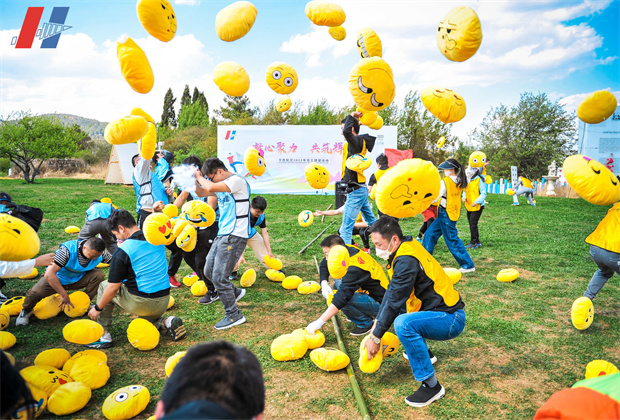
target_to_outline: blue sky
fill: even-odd
[[[221,41],[215,33],[214,24],[216,13],[232,1],[172,0],[179,27],[176,36],[170,43],[163,43],[149,36],[137,19],[135,1],[1,1],[0,6],[0,112],[4,117],[14,110],[30,110],[35,113],[57,112],[75,114],[104,121],[124,116],[133,106],[140,106],[159,120],[164,93],[170,86],[178,99],[185,84],[204,90],[211,109],[219,108],[224,94],[215,86],[211,76],[212,69],[222,61],[237,61],[250,74],[251,86],[247,94],[253,105],[262,106],[279,97],[265,82],[265,70],[273,61],[285,61],[295,68],[300,79],[298,89],[290,96],[294,103],[310,104],[324,98],[335,107],[354,104],[347,88],[348,73],[358,60],[354,38],[359,29],[370,26],[382,38],[384,58],[393,69],[396,83],[396,103],[400,105],[408,91],[436,85],[453,89],[466,99],[468,113],[462,121],[452,124],[452,132],[465,141],[469,131],[478,125],[491,107],[516,104],[522,92],[544,92],[573,111],[587,93],[601,89],[620,91],[620,43],[618,27],[620,20],[620,0],[511,2],[390,1],[339,1],[347,15],[347,38],[339,43],[327,34],[327,27],[314,26],[304,14],[305,1],[253,1],[259,11],[255,25],[245,37],[231,43]],[[451,8],[459,5],[467,5],[476,10],[482,22],[483,42],[477,54],[464,63],[450,62],[440,54],[435,41],[436,25]],[[40,41],[36,39],[31,49],[16,50],[9,41],[18,34],[29,6],[45,6],[40,25],[47,21],[54,6],[70,6],[66,24],[73,27],[62,34],[57,49],[39,49]],[[131,36],[146,52],[155,73],[155,87],[144,96],[134,92],[122,78],[116,58],[116,41]]]

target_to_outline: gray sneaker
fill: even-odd
[[[16,320],[16,325],[19,326],[25,326],[29,324],[29,319],[33,314],[32,310],[28,311],[24,309],[22,309]]]
[[[214,291],[208,291],[204,296],[200,298],[198,302],[205,305],[210,304],[220,299],[217,290],[212,290]]]
[[[244,289],[237,289],[235,290],[236,298],[236,302],[240,300],[244,297],[246,293],[246,289],[242,288]]]
[[[235,319],[227,316],[226,316],[219,322],[213,327],[218,330],[222,330],[230,328],[234,326],[240,325],[246,322],[246,318],[242,315],[239,315],[241,316]]]

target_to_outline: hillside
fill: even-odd
[[[99,138],[103,138],[104,132],[107,122],[101,122],[97,120],[69,114],[53,114],[64,124],[69,126],[75,124],[79,125],[81,129],[85,132],[93,139]]]

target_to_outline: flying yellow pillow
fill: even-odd
[[[245,288],[250,287],[253,285],[256,280],[256,271],[253,269],[248,269],[242,276],[240,280],[240,285]]]
[[[300,359],[304,356],[308,349],[308,345],[305,339],[298,335],[290,334],[285,334],[278,337],[272,342],[271,349],[271,354],[274,359],[280,361],[287,361]]]
[[[4,302],[1,307],[8,311],[10,316],[18,316],[21,311],[23,307],[23,303],[25,298],[24,296],[18,296],[11,298]]]
[[[4,307],[0,307],[0,331],[6,329],[10,322],[10,315],[8,309]]]
[[[369,111],[379,111],[385,108],[391,104],[395,95],[395,87],[392,70],[388,64],[380,57],[371,57],[363,59],[354,66],[349,75],[349,88],[354,100],[359,107]]]
[[[128,340],[132,346],[140,350],[145,351],[151,350],[155,348],[159,342],[160,334],[156,327],[150,322],[145,319],[139,318],[133,320],[129,325],[127,331],[127,336]]]
[[[104,133],[104,138],[108,143],[116,145],[122,144],[135,143],[147,134],[149,129],[149,124],[147,120],[140,116],[127,116],[113,121],[107,124]]]
[[[0,331],[0,350],[7,350],[11,348],[16,342],[16,338],[12,333],[4,331]]]
[[[439,25],[436,38],[438,47],[443,55],[451,61],[462,62],[468,59],[475,54],[480,46],[482,39],[482,34],[480,21],[475,11],[469,7],[464,6],[454,7],[444,18]]]
[[[452,90],[436,86],[432,86],[422,90],[420,96],[422,101],[427,110],[444,123],[451,123],[459,121],[466,116],[466,105],[463,97]]]
[[[350,258],[348,250],[345,246],[340,245],[336,245],[330,249],[327,260],[328,269],[331,276],[336,279],[340,279],[344,277],[348,270],[349,266],[349,260]]]
[[[68,226],[65,228],[65,232],[71,234],[79,233],[80,229],[79,227],[71,225],[72,226]]]
[[[308,227],[313,224],[314,217],[313,212],[309,210],[303,210],[298,216],[298,222],[300,226],[304,227]]]
[[[144,411],[150,400],[150,393],[146,387],[139,385],[132,385],[118,389],[108,396],[104,402],[102,408],[103,415],[109,420],[126,420],[136,416]]]
[[[516,269],[512,268],[508,268],[510,269],[504,269],[499,272],[496,277],[498,281],[503,282],[511,282],[517,279],[519,275],[519,273]]]
[[[264,260],[265,264],[272,269],[278,271],[282,269],[283,265],[281,260],[276,258],[272,258],[268,255],[267,254],[264,258]],[[282,280],[277,280],[280,281]]]
[[[68,316],[72,318],[80,317],[84,315],[88,310],[90,306],[91,302],[90,298],[85,292],[81,291],[75,291],[69,295],[73,308],[69,307],[64,307],[64,313]]]
[[[204,296],[208,291],[208,289],[204,281],[197,281],[192,284],[190,291],[194,296]]]
[[[300,284],[297,288],[297,290],[300,294],[305,295],[315,293],[322,289],[319,283],[315,281],[305,281]]]
[[[298,77],[294,68],[289,64],[282,62],[274,62],[267,68],[266,75],[266,81],[270,88],[277,93],[287,95],[293,93],[298,84]]]
[[[335,27],[330,27],[328,31],[332,38],[338,41],[343,41],[346,37],[346,29],[341,26],[333,26]]]
[[[287,96],[285,96],[278,100],[278,101],[276,105],[276,110],[279,112],[284,112],[288,111],[291,107],[292,106],[292,102],[290,98]]]
[[[326,188],[330,181],[330,174],[326,167],[322,165],[315,162],[311,162],[306,166],[305,171],[305,176],[306,180],[311,187],[317,189],[322,189]]]
[[[138,0],[137,5],[137,15],[142,25],[147,32],[154,37],[163,42],[167,42],[174,38],[177,28],[177,23],[175,13],[171,4],[168,0],[161,0],[157,1],[149,0]]]
[[[149,160],[153,158],[157,144],[157,135],[156,126],[152,123],[148,123],[148,130],[145,136],[141,138],[140,145],[140,154],[142,158]]]
[[[301,328],[293,331],[292,334],[298,336],[302,338],[306,341],[309,351],[320,347],[324,344],[326,340],[324,335],[322,331],[318,330],[313,334],[309,334],[305,328]]]
[[[310,351],[310,358],[314,364],[322,370],[330,372],[340,370],[346,368],[350,362],[350,358],[343,352],[339,350],[330,348],[318,348]]]
[[[96,322],[89,319],[79,319],[81,320],[76,320],[69,323],[63,328],[63,336],[67,342],[78,344],[88,344],[96,341],[103,336],[104,330],[102,326]]]
[[[617,100],[614,94],[605,90],[601,90],[589,94],[580,104],[576,112],[578,117],[584,122],[590,124],[597,124],[603,122],[613,114],[617,107]]]
[[[377,116],[377,118],[372,124],[368,125],[368,128],[375,130],[378,130],[382,128],[384,123],[383,119],[381,116]]]
[[[215,212],[212,207],[207,204],[207,203],[200,200],[193,200],[185,203],[181,208],[181,217],[194,226],[199,227],[209,227],[214,223],[216,216]]]
[[[571,312],[571,320],[575,328],[579,330],[584,330],[588,328],[593,321],[594,315],[594,310],[592,301],[588,297],[582,296],[574,301],[572,305]]]
[[[106,268],[110,266],[110,264],[104,263],[100,263],[95,267],[98,268]]]
[[[195,282],[199,281],[199,276],[195,274],[189,274],[191,275],[186,275],[183,279],[183,284],[189,287],[191,287]]]
[[[378,57],[382,57],[382,44],[380,39],[376,33],[372,29],[368,28],[363,28],[358,32],[357,37],[357,47],[361,58]]]
[[[33,310],[33,313],[37,318],[42,320],[51,318],[57,316],[61,311],[60,307],[61,301],[60,295],[54,294],[43,299],[36,304]]]
[[[175,366],[177,365],[181,358],[185,356],[186,352],[187,351],[180,351],[182,352],[177,352],[172,356],[170,356],[167,360],[165,364],[165,369],[166,375],[168,378],[171,374]]]
[[[144,118],[149,122],[155,124],[155,122],[153,118],[147,113],[140,108],[139,107],[135,107],[130,111],[129,115],[138,116],[140,116]],[[100,200],[103,203],[109,203],[111,204],[112,202],[110,198],[105,197]]]
[[[226,94],[230,96],[239,97],[244,95],[248,91],[250,84],[249,76],[244,68],[236,62],[227,61],[219,64],[213,69],[213,79],[218,88]]]
[[[144,51],[129,37],[124,43],[117,42],[117,55],[123,76],[134,91],[144,94],[150,92],[154,84],[154,77],[152,69]]]
[[[163,245],[170,245],[175,239],[170,219],[163,213],[152,213],[145,219],[142,230],[146,240],[151,244],[156,246]]]
[[[587,364],[586,368],[585,379],[588,379],[600,376],[617,373],[619,372],[619,369],[613,364],[604,360],[593,360]]]
[[[92,393],[90,388],[81,382],[71,382],[60,386],[51,394],[47,402],[47,407],[50,412],[58,416],[68,415],[78,411],[85,407],[89,401]]]
[[[50,366],[28,366],[20,371],[21,376],[23,377],[25,381],[37,387],[46,393],[48,397],[60,386],[74,381],[68,374],[61,370],[59,370]]]
[[[610,205],[620,201],[620,181],[609,169],[599,162],[584,155],[572,155],[565,159],[563,166],[563,172],[570,186],[585,200],[596,205]]]
[[[246,150],[244,157],[244,164],[250,173],[255,176],[262,176],[266,169],[266,163],[263,156],[260,153],[260,152],[253,147],[251,147]]]
[[[265,274],[269,280],[277,282],[280,282],[284,280],[286,276],[285,275],[285,274],[277,270],[273,269],[270,269],[266,270]]]
[[[360,346],[360,354],[358,362],[361,371],[365,373],[373,373],[377,371],[380,367],[382,363],[383,359],[383,355],[382,351],[377,352],[377,353],[372,359],[368,360],[368,354],[365,345],[366,341],[370,339],[370,334],[361,341]]]
[[[315,0],[307,3],[305,8],[305,12],[308,18],[316,25],[334,27],[342,25],[346,19],[346,15],[342,7],[337,4],[330,1],[323,1]]]
[[[220,10],[216,16],[215,25],[215,29],[217,34],[220,39],[227,42],[231,42],[241,38],[247,34],[251,29],[255,21],[257,14],[257,9],[253,4],[247,1],[238,1]]]
[[[61,348],[54,348],[43,351],[37,355],[34,361],[34,365],[42,365],[51,366],[57,369],[61,370],[66,362],[71,358],[71,354],[65,349]]]
[[[293,275],[285,278],[282,282],[282,287],[288,290],[296,290],[297,288],[303,281],[300,277]]]
[[[444,146],[445,142],[446,141],[445,136],[443,136],[439,138],[436,144],[437,148],[440,149]]]
[[[462,274],[458,269],[452,268],[444,268],[444,271],[453,285],[457,283],[461,279],[462,275]]]
[[[40,246],[40,241],[38,236],[34,229],[24,221],[8,214],[4,213],[0,213],[0,242],[2,245],[0,248],[0,260],[5,261],[19,261],[28,260],[34,257],[39,252]]]

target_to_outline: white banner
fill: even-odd
[[[253,125],[218,125],[218,158],[226,164],[230,171],[246,177],[254,194],[334,194],[334,184],[342,178],[342,149],[345,142],[340,125],[324,126],[279,125],[275,126]],[[372,130],[362,126],[361,133],[367,133],[378,138],[373,151],[366,154],[372,161],[372,165],[365,173],[367,179],[378,169],[375,160],[386,148],[397,149],[397,127],[393,126],[384,127],[379,130]],[[324,190],[315,190],[307,184],[304,173],[306,165],[314,161],[325,166],[329,170],[331,178],[329,186]],[[263,151],[266,164],[266,172],[260,177],[256,177],[248,173],[243,162],[244,151],[250,146]]]

